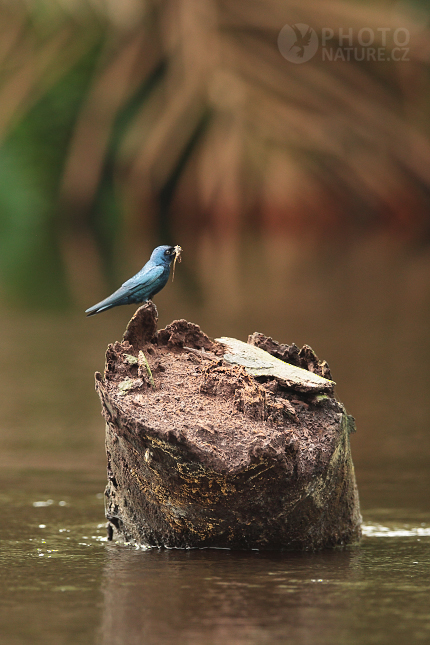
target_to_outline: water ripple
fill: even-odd
[[[370,537],[430,537],[430,526],[411,527],[408,525],[404,525],[400,527],[390,527],[374,523],[363,523],[362,528],[363,536]]]

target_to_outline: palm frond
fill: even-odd
[[[111,259],[120,216],[133,237],[142,230],[169,236],[179,229],[195,236],[204,228],[230,236],[249,229],[249,223],[267,233],[324,232],[383,226],[410,235],[429,236],[430,148],[428,123],[430,31],[404,8],[398,11],[379,3],[260,0],[154,0],[111,3],[89,0],[58,0],[50,3],[34,0],[24,4],[0,5],[2,33],[0,40],[0,139],[10,141],[20,124],[30,122],[32,113],[89,56],[94,66],[86,69],[82,96],[68,125],[67,145],[63,148],[57,193],[47,195],[49,220],[57,222],[58,242],[74,236],[73,250],[93,239],[93,272],[97,264],[97,247],[103,248],[104,258]],[[331,33],[330,47],[344,52],[346,44],[363,49],[359,35],[362,28],[370,29],[375,37],[374,47],[391,51],[394,42],[385,42],[397,29],[410,36],[406,61],[348,60],[322,58],[322,36]],[[314,57],[299,66],[282,58],[276,39],[284,24],[304,23],[317,32],[321,46]],[[65,104],[70,99],[63,84]],[[351,30],[352,43],[345,43]]]

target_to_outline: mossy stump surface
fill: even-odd
[[[108,466],[108,483],[106,489],[106,511],[109,538],[145,546],[177,548],[290,549],[318,549],[354,543],[359,539],[361,516],[348,436],[354,429],[354,421],[335,398],[328,365],[320,361],[309,347],[281,345],[261,334],[252,334],[246,344],[230,339],[211,340],[194,324],[181,319],[158,331],[156,307],[150,302],[138,309],[129,324],[122,340],[107,347],[105,374],[96,373],[96,385],[106,423],[106,446]]]

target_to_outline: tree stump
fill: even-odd
[[[107,347],[105,374],[96,373],[96,385],[106,423],[106,445],[108,468],[108,482],[105,494],[109,538],[145,546],[177,548],[288,549],[318,549],[354,543],[359,539],[361,516],[348,436],[355,429],[354,420],[334,397],[328,364],[319,361],[311,348],[281,345],[259,333],[249,336],[248,343],[226,338],[212,340],[194,324],[179,319],[158,332],[156,307],[150,302],[137,309],[121,341]]]

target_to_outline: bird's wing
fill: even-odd
[[[165,270],[163,266],[158,265],[148,269],[145,269],[145,267],[134,276],[125,282],[123,284],[118,291],[123,290],[128,292],[131,294],[135,294],[136,292],[150,289],[151,285],[162,275]]]
[[[150,295],[154,284],[164,271],[164,267],[160,266],[155,266],[148,269],[144,268],[134,276],[122,284],[121,287],[108,297],[90,308],[86,310],[87,315],[92,315],[119,305],[145,301]]]

